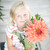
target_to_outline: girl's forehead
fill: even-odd
[[[16,14],[20,14],[27,13],[28,15],[28,11],[25,7],[21,7],[23,8],[19,9],[18,13],[16,9],[15,12]]]

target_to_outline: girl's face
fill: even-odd
[[[17,17],[15,19],[17,26],[22,27],[23,27],[26,21],[29,20],[30,20],[30,18],[28,10],[24,7],[22,8],[17,12],[15,17]]]

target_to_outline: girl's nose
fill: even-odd
[[[21,18],[23,21],[25,19],[23,15]]]

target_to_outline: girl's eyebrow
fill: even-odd
[[[24,14],[25,17],[27,14]]]

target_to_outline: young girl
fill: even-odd
[[[25,32],[24,29],[22,29],[26,21],[27,23],[29,19],[30,21],[31,18],[29,10],[25,4],[23,3],[25,2],[17,2],[19,3],[15,3],[12,7],[10,11],[11,19],[10,17],[11,21],[10,24],[7,26],[6,33],[7,36],[6,37],[7,40],[5,44],[5,50],[24,50],[24,47],[22,43],[20,43],[20,40],[19,40],[17,35],[12,34],[12,31],[15,30],[20,33],[21,33],[23,38],[25,38],[23,36]],[[30,48],[28,49],[30,50],[34,50],[34,48],[32,47]]]

